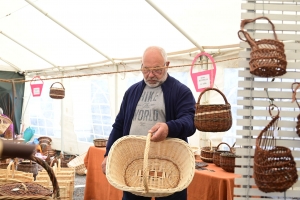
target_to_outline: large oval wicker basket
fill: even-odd
[[[106,175],[109,183],[118,189],[130,192],[136,195],[148,197],[159,197],[168,196],[174,193],[182,190],[188,187],[193,178],[195,170],[195,161],[194,154],[188,143],[180,139],[170,138],[160,142],[150,142],[151,134],[150,132],[147,136],[125,136],[117,140],[112,146],[108,155],[106,167]]]

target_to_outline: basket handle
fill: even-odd
[[[294,82],[291,87],[292,89],[292,94],[293,92],[292,97],[292,104],[295,100],[300,110],[300,105],[297,100],[296,95],[297,88],[298,90],[300,87],[300,82]],[[294,90],[294,85],[297,84],[296,88]]]
[[[264,19],[268,21],[271,25],[272,27],[273,33],[275,40],[279,41],[278,40],[275,30],[275,27],[273,23],[272,23],[270,19],[264,16],[260,16],[262,17],[258,17],[253,19],[246,19],[242,20],[240,25],[240,29],[243,30],[245,25],[249,23],[255,22],[256,20],[260,19]]]
[[[216,152],[218,150],[220,145],[225,144],[230,148],[228,149],[232,149],[231,148],[227,143],[224,142],[223,142],[219,143],[219,144],[216,149]],[[231,151],[232,150],[230,150],[230,151]]]
[[[207,88],[199,95],[198,99],[197,104],[200,104],[200,100],[203,94],[208,91],[211,90],[215,90],[216,91],[220,94],[221,94],[225,102],[225,104],[228,104],[227,98],[225,96],[221,91],[215,88]]]
[[[52,88],[55,83],[56,83],[60,84],[63,89],[65,89],[63,85],[59,82],[54,82],[51,86],[50,88]]]
[[[150,140],[152,135],[153,134],[149,132],[146,139],[146,142],[144,154],[143,171],[143,182],[145,189],[145,190],[147,194],[149,190],[147,180],[148,164],[148,156],[150,148]]]

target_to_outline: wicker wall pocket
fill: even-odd
[[[213,156],[213,162],[216,166],[220,167],[220,154],[223,153],[229,153],[231,152],[231,148],[227,143],[223,142],[221,142],[217,147],[216,151],[214,151]],[[219,150],[219,147],[223,144],[224,144],[228,146],[229,148],[229,150]]]
[[[57,82],[56,82],[52,84],[50,88],[50,91],[49,96],[54,99],[63,99],[65,96],[65,89],[63,85],[61,84],[63,83]],[[60,87],[54,87],[53,88],[54,84],[60,84]]]
[[[292,99],[292,103],[295,101],[297,104],[299,109],[300,109],[300,105],[298,101],[297,102],[296,93],[297,89],[299,89],[300,87],[300,83],[298,82],[296,82],[292,84],[292,93],[293,91]],[[300,138],[300,113],[297,117],[296,132]],[[295,89],[294,86],[294,85],[297,85]]]
[[[194,122],[195,126],[199,131],[208,132],[224,132],[230,129],[232,125],[232,121],[231,106],[228,102],[224,94],[219,90],[215,88],[207,88],[199,95],[197,103],[195,106],[196,108],[194,119]],[[218,92],[223,98],[225,102],[225,104],[200,105],[200,102],[201,98],[205,92],[209,91],[213,90]]]
[[[194,177],[195,169],[195,158],[191,148],[185,141],[175,138],[167,138],[166,140],[159,142],[150,142],[151,134],[149,132],[147,137],[143,136],[137,136],[131,135],[122,137],[113,144],[108,154],[106,168],[106,176],[110,184],[118,189],[130,192],[139,196],[152,197],[159,197],[168,196],[174,193],[182,190],[188,187]]]
[[[216,149],[217,151],[217,147],[212,147],[211,140],[209,140],[210,144],[210,146],[206,146],[201,148],[200,157],[202,161],[210,163],[213,163],[213,154]]]
[[[286,56],[284,52],[284,44],[280,41],[278,39],[275,31],[275,27],[273,23],[266,17],[259,17],[254,19],[248,19],[242,20],[240,27],[242,29],[238,33],[239,38],[249,44],[251,48],[250,61],[249,63],[250,67],[250,73],[257,76],[264,77],[272,77],[284,75],[286,72],[287,61],[286,60]],[[243,30],[245,25],[249,23],[254,22],[259,19],[265,19],[271,24],[274,36],[274,39],[262,39],[256,42],[247,32]],[[242,38],[241,34],[242,35],[246,38]]]
[[[297,182],[298,178],[296,164],[293,157],[290,149],[286,147],[280,146],[276,146],[276,138],[275,138],[279,116],[279,111],[278,107],[273,104],[269,105],[269,112],[272,118],[268,125],[261,131],[256,140],[256,146],[255,150],[254,159],[253,176],[256,184],[259,189],[264,192],[284,192]],[[272,116],[271,109],[276,108],[278,109],[278,113],[276,116]]]

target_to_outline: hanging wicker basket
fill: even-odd
[[[277,125],[279,117],[279,109],[273,103],[269,107],[269,112],[272,117],[272,119],[268,125],[262,130],[256,140],[256,146],[255,150],[254,159],[253,173],[255,182],[257,186],[261,191],[266,192],[284,192],[297,182],[298,178],[296,164],[290,149],[286,147],[280,146],[276,146],[276,139],[274,136],[274,131],[277,131]],[[271,107],[275,107],[278,109],[278,113],[276,116],[272,116],[271,111]]]
[[[238,33],[239,38],[249,44],[251,48],[250,61],[249,63],[250,67],[250,73],[257,76],[264,77],[274,77],[284,75],[286,72],[286,68],[287,64],[286,57],[284,50],[284,44],[280,41],[278,39],[275,31],[275,27],[273,23],[266,17],[259,17],[254,19],[248,19],[242,20],[241,25],[241,29]],[[254,22],[259,19],[265,19],[271,24],[273,32],[274,39],[263,39],[256,42],[247,32],[243,30],[245,25],[249,23]],[[246,38],[242,38],[241,36],[242,35]]]
[[[215,88],[206,88],[199,96],[197,101],[195,114],[194,118],[194,122],[195,126],[199,131],[208,132],[224,132],[230,129],[232,125],[232,121],[231,106],[228,102],[224,94],[219,90]],[[225,104],[200,105],[200,102],[201,98],[205,92],[209,91],[213,90],[218,92],[223,98],[225,102]]]
[[[106,176],[110,184],[121,190],[130,192],[139,196],[152,197],[159,197],[168,196],[174,193],[182,190],[188,187],[193,178],[195,169],[195,160],[194,155],[189,145],[183,140],[172,138],[167,138],[166,140],[159,142],[150,142],[151,134],[150,132],[147,137],[143,136],[132,136],[134,135],[125,136],[117,140],[112,146],[108,155],[106,167]]]
[[[52,84],[50,88],[50,91],[49,96],[54,99],[63,99],[65,96],[65,89],[63,85],[61,84],[63,83],[57,82],[56,82]],[[58,84],[61,86],[59,87],[54,87],[53,88],[54,84]]]

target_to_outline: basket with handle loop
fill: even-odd
[[[57,82],[56,82],[52,84],[50,88],[50,91],[49,96],[54,99],[63,99],[65,96],[65,89],[63,85],[61,84],[63,83]],[[54,87],[53,88],[54,84],[58,84],[61,86],[59,87]]]
[[[112,146],[108,155],[106,163],[106,176],[110,184],[123,191],[127,191],[139,196],[152,197],[159,197],[168,196],[174,193],[182,190],[188,187],[193,178],[195,170],[195,161],[194,154],[190,146],[183,140],[175,138],[167,138],[166,140],[159,142],[150,142],[151,134],[149,132],[147,136],[140,136],[130,135],[119,138]]]
[[[217,147],[213,154],[213,162],[216,166],[220,167],[220,154],[222,153],[231,152],[231,148],[232,149],[227,143],[223,142],[221,142]],[[225,150],[219,150],[219,147],[223,144],[224,144],[228,146],[229,147],[229,151]],[[234,147],[233,145],[232,147]]]
[[[230,129],[232,125],[232,121],[231,106],[228,102],[227,99],[223,93],[219,90],[215,88],[207,88],[199,95],[198,100],[195,106],[196,108],[194,119],[194,123],[196,128],[200,131],[207,132],[224,132]],[[200,105],[200,100],[204,93],[209,91],[213,90],[219,93],[223,98],[225,102],[225,104],[216,104]]]
[[[286,73],[286,67],[287,65],[286,56],[284,52],[284,44],[280,41],[278,39],[275,31],[275,27],[271,20],[266,17],[262,16],[263,17],[258,17],[254,19],[246,19],[242,20],[240,27],[242,29],[238,31],[238,37],[249,44],[251,48],[250,61],[249,63],[250,67],[250,73],[257,76],[264,77],[271,77],[280,76]],[[273,32],[274,39],[262,39],[256,42],[247,32],[243,30],[245,25],[254,22],[259,19],[265,19],[271,24]],[[242,35],[246,38],[242,38],[241,34]]]
[[[277,126],[279,118],[279,109],[276,105],[272,104],[269,107],[269,114],[271,115],[272,119],[266,127],[261,131],[256,140],[256,146],[254,156],[253,176],[256,184],[259,189],[264,192],[284,192],[297,182],[298,178],[296,163],[294,160],[291,150],[289,148],[282,146],[277,146],[275,137],[277,130]],[[271,109],[278,108],[278,112],[276,116],[272,116]]]

